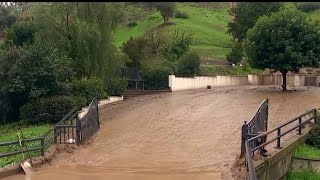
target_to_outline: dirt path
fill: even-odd
[[[74,153],[61,153],[53,160],[52,165],[40,168],[31,179],[36,180],[44,179],[48,180],[65,179],[71,180],[102,179],[123,180],[121,179],[140,180],[159,179],[174,180],[187,179],[200,180],[225,179],[229,180],[238,178],[232,176],[232,167],[240,151],[240,130],[244,120],[250,119],[263,99],[269,98],[269,128],[273,128],[283,122],[314,107],[320,107],[320,88],[313,88],[301,87],[299,91],[283,93],[267,87],[254,87],[244,86],[242,87],[228,87],[214,88],[210,90],[195,90],[137,97],[109,107],[101,111],[102,126],[91,146],[78,148]],[[24,176],[14,176],[7,179],[23,179]]]

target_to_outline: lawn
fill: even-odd
[[[157,27],[162,24],[163,20],[159,12],[154,12],[149,14],[142,18],[137,21],[137,25],[133,27],[129,27],[124,25],[119,28],[115,35],[115,45],[119,47],[131,37],[129,36],[135,37],[143,35],[147,29],[154,28],[156,27],[161,29],[167,35],[175,30],[184,31],[193,35],[193,41],[191,45],[191,49],[197,51],[203,59],[225,60],[225,55],[229,52],[232,45],[232,40],[231,36],[227,32],[227,23],[231,20],[231,16],[228,14],[228,10],[229,9],[225,8],[214,10],[202,7],[195,7],[193,4],[195,3],[177,3],[177,10],[186,13],[189,17],[188,19],[184,19],[172,17],[169,21],[174,24],[169,26],[164,27]]]
[[[320,159],[320,149],[306,144],[304,144],[300,146],[295,150],[294,155],[295,157],[314,158]]]
[[[288,180],[319,180],[320,178],[320,173],[310,170],[305,170],[307,171],[297,172],[290,172],[288,175]]]
[[[20,133],[19,129],[17,124],[8,124],[10,125],[1,126],[0,129],[0,142],[17,141],[19,140],[17,132],[18,133]],[[46,125],[30,126],[24,126],[21,130],[25,138],[33,138],[42,136],[43,134],[49,130],[52,126],[50,125],[44,124]],[[17,154],[19,155],[9,156],[11,157],[0,158],[0,167],[3,167],[9,165],[15,164],[20,162],[23,158],[22,154]],[[0,147],[0,153],[5,153],[9,152],[18,151],[22,148],[18,145],[11,145],[4,147]],[[38,150],[37,152],[33,152],[27,153],[24,154],[25,159],[27,159],[27,157],[35,156],[39,156],[40,152]],[[27,148],[29,149],[32,147],[36,147],[40,146],[40,142],[34,142],[30,143],[27,143]]]
[[[262,73],[262,71],[257,69],[252,68],[248,66],[241,66],[243,67],[238,66],[234,67],[226,68],[220,66],[212,65],[201,65],[200,69],[201,73],[201,75],[207,76],[222,75],[243,75],[254,74],[258,74]]]

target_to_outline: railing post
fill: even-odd
[[[243,157],[245,155],[246,151],[245,146],[245,142],[247,139],[248,128],[247,121],[244,121],[244,123],[242,127],[241,142],[241,152],[240,157]]]
[[[135,81],[136,83],[136,91],[138,89],[137,84],[137,80]]]
[[[57,141],[57,133],[56,126],[54,126],[54,133],[53,131],[54,135],[53,133],[54,138],[54,142],[56,145]]]
[[[280,149],[281,147],[280,142],[281,136],[280,138],[281,134],[281,129],[280,127],[277,131],[277,138],[278,136],[277,141],[277,147],[275,147]]]
[[[314,113],[315,113],[314,118],[314,122],[316,125],[317,121],[317,109],[315,109]]]
[[[44,137],[42,137],[41,140],[41,156],[44,156],[44,149],[45,151],[44,142]]]
[[[302,121],[301,116],[298,121],[299,121],[298,134],[299,135],[303,134],[301,132],[302,128],[301,125]]]
[[[80,143],[80,137],[81,135],[80,136],[81,131],[80,127],[81,129],[81,127],[79,118],[76,118],[76,144],[79,145]]]

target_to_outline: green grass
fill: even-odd
[[[238,66],[230,68],[226,68],[218,66],[212,65],[201,65],[200,70],[201,68],[201,75],[213,76],[216,75],[243,75],[254,74],[258,74],[262,73],[262,71],[257,69],[252,68],[248,66],[241,66],[243,67]]]
[[[172,17],[169,21],[174,24],[172,25],[160,28],[166,35],[176,30],[183,31],[193,34],[193,40],[191,45],[191,49],[199,52],[200,56],[207,59],[209,58],[219,60],[225,60],[225,55],[229,52],[232,45],[232,39],[230,35],[226,33],[227,24],[232,19],[228,13],[227,8],[224,8],[216,10],[211,10],[207,8],[201,7],[196,7],[192,5],[195,3],[177,3],[177,10],[181,11],[188,14],[189,18],[185,19],[176,18]],[[162,24],[163,20],[159,12],[154,12],[136,21],[138,25],[134,27],[130,27],[124,26],[120,27],[116,33],[115,40],[115,45],[119,47],[131,37],[129,36],[135,37],[143,35],[147,29],[157,27]]]
[[[231,17],[228,12],[229,8],[229,4],[227,3],[220,7],[220,9],[216,9],[201,7],[198,3],[187,2],[183,3],[177,3],[177,10],[186,13],[190,17],[187,19],[182,19],[173,17],[168,21],[175,24],[160,28],[166,34],[178,30],[185,31],[193,34],[193,41],[191,45],[191,50],[198,52],[202,60],[226,60],[226,55],[230,50],[232,46],[232,37],[227,32],[227,24],[231,21]],[[137,22],[138,25],[134,27],[129,27],[125,25],[121,26],[115,34],[115,38],[114,42],[117,47],[119,47],[131,37],[129,36],[135,37],[142,36],[147,29],[157,27],[162,24],[163,20],[159,12],[156,11],[152,12],[148,12],[141,7],[128,6],[126,10],[130,18]],[[313,21],[320,21],[320,9],[315,11],[306,13]],[[286,6],[289,8],[295,8],[293,3],[287,1]]]
[[[10,125],[1,126],[0,129],[0,142],[17,141],[19,140],[18,137],[17,133],[20,132],[16,124],[8,124]],[[26,126],[22,128],[22,132],[25,138],[31,138],[40,137],[52,127],[51,125],[39,125],[37,126]],[[19,155],[9,156],[11,157],[0,158],[0,167],[3,167],[9,165],[15,164],[20,162],[23,158],[22,154],[17,154]],[[5,153],[10,152],[17,151],[21,150],[19,145],[11,145],[4,147],[0,147],[0,153]],[[41,146],[39,141],[36,142],[31,142],[26,144],[28,148]],[[27,153],[24,154],[25,158],[35,156],[39,156],[41,152],[30,152],[29,154]]]
[[[320,159],[320,149],[306,144],[304,144],[300,146],[295,150],[294,155],[295,157],[310,158],[316,158]]]
[[[310,170],[304,170],[306,171],[298,172],[290,172],[288,175],[288,180],[319,180],[320,178],[320,173]]]

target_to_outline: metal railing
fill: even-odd
[[[144,81],[142,80],[135,80],[129,79],[127,80],[128,82],[127,90],[142,90],[146,89],[144,87]]]
[[[98,99],[96,98],[94,98],[90,104],[89,107],[87,114],[81,119],[79,121],[77,128],[79,128],[80,133],[79,134],[79,141],[84,141],[93,135],[100,127],[99,117],[98,106]]]
[[[79,143],[84,141],[91,136],[100,128],[99,119],[98,104],[98,100],[96,96],[90,104],[88,112],[80,121],[78,117],[79,108],[74,108],[49,130],[40,137],[35,138],[23,139],[19,141],[4,142],[0,143],[0,148],[9,147],[4,149],[4,151],[0,152],[0,158],[14,156],[22,153],[31,152],[40,152],[40,155],[43,156],[46,149],[48,149],[53,143],[57,144],[74,143],[74,142],[68,140],[75,140],[78,146]],[[29,147],[25,150],[17,150],[22,145],[26,145],[27,142]],[[33,146],[29,146],[31,142]]]
[[[252,137],[245,141],[246,156],[247,175],[247,179],[250,180],[256,180],[257,178],[254,167],[252,157],[251,159],[251,154],[254,155],[254,152],[258,150],[275,141],[277,141],[276,149],[277,148],[281,148],[281,137],[282,137],[291,132],[297,129],[298,131],[298,135],[302,135],[301,130],[302,132],[302,127],[309,123],[313,120],[315,124],[317,121],[317,109],[312,109],[298,116],[279,126],[271,130]],[[275,132],[276,132],[276,136],[270,140],[267,141],[259,145],[252,148],[251,149],[250,143],[255,143],[258,139],[265,138],[269,135]],[[298,123],[284,132],[282,132],[282,129],[295,122],[299,122]]]
[[[0,152],[0,158],[13,156],[16,155],[29,152],[40,152],[40,155],[43,156],[46,149],[47,149],[54,143],[58,143],[62,144],[67,142],[66,137],[71,137],[70,133],[73,137],[77,137],[74,131],[69,131],[70,128],[77,128],[75,127],[77,126],[73,124],[78,122],[76,115],[78,114],[78,108],[74,108],[65,116],[57,123],[50,129],[40,137],[34,138],[22,139],[21,141],[17,141],[5,142],[0,143],[0,147],[4,148],[7,147],[5,151],[7,152]],[[26,144],[28,148],[24,150],[20,148],[22,145],[26,146]],[[15,149],[19,148],[22,150],[17,150]],[[65,129],[62,132],[61,129]],[[65,130],[68,129],[68,131]]]
[[[246,151],[245,148],[245,141],[248,139],[261,133],[267,131],[268,125],[268,107],[269,107],[268,103],[268,99],[266,99],[261,103],[252,119],[247,123],[247,121],[244,121],[244,125],[242,126],[241,141],[241,152],[240,157],[242,157],[244,156]],[[250,143],[249,145],[252,149],[256,144]],[[266,141],[266,138],[262,138],[261,141],[264,142]]]

